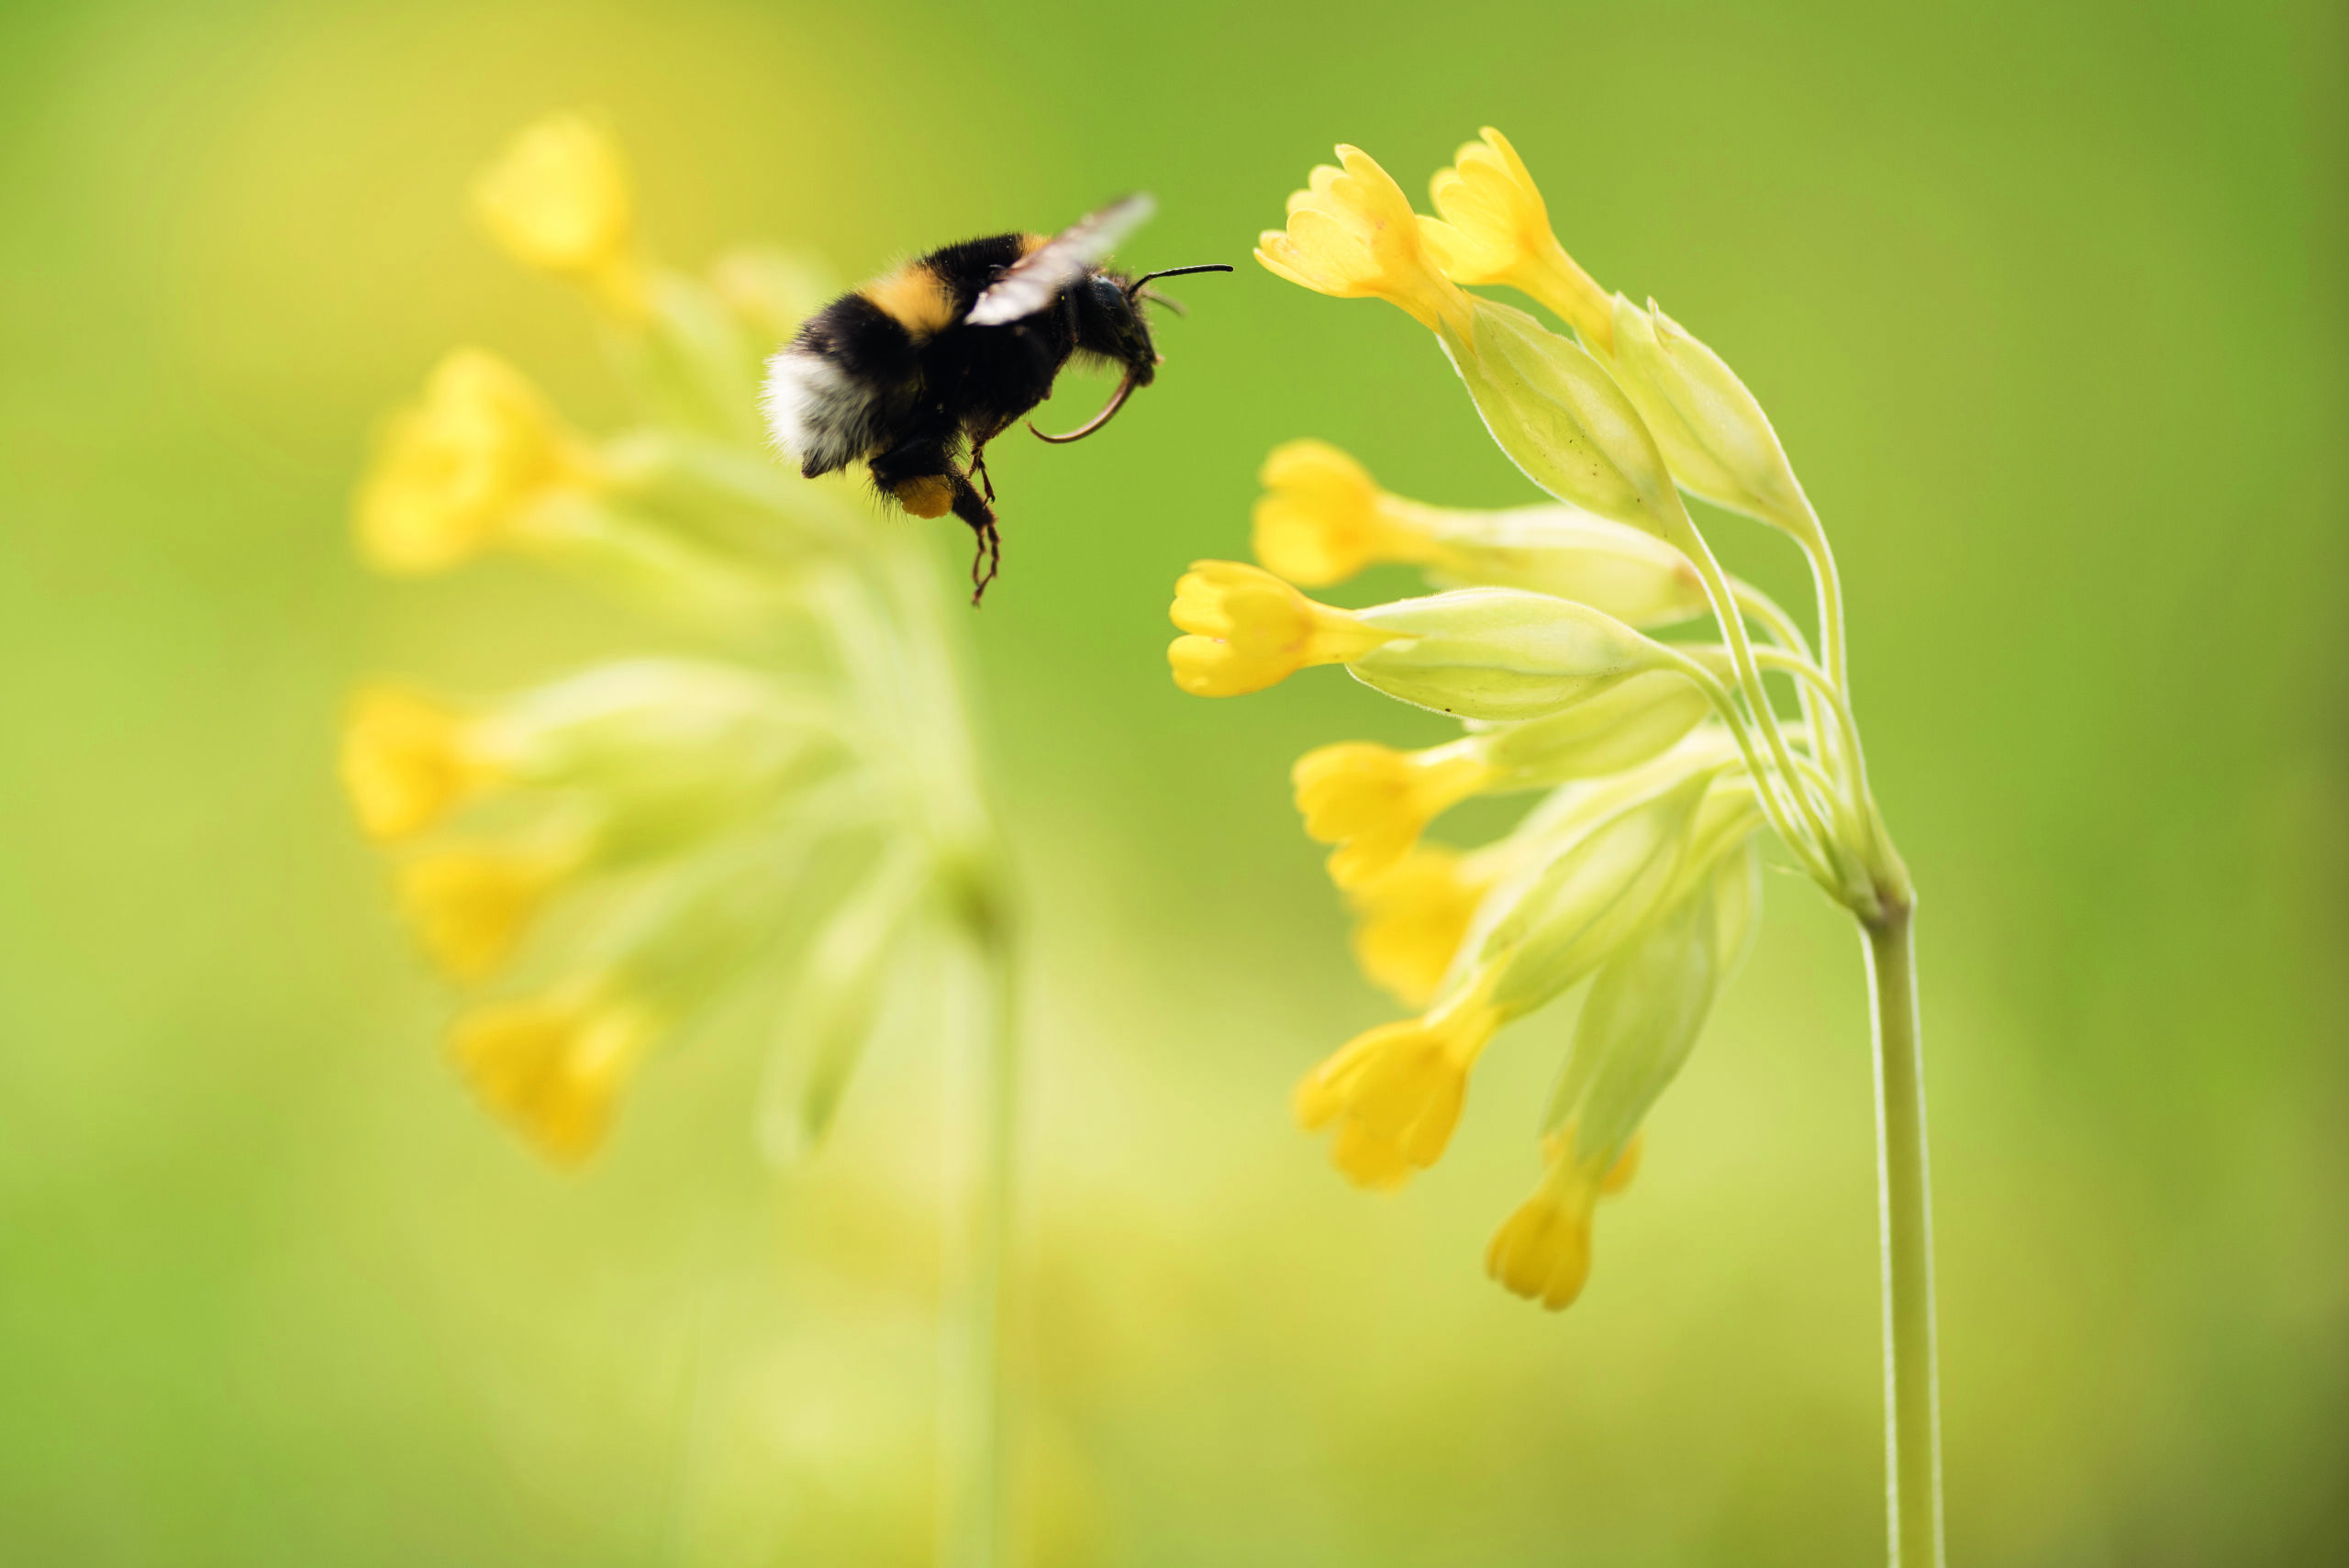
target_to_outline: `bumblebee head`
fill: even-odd
[[[1102,271],[1088,274],[1071,291],[1077,313],[1077,345],[1083,350],[1118,361],[1125,367],[1125,376],[1106,407],[1082,428],[1062,435],[1050,435],[1030,427],[1041,439],[1057,444],[1082,439],[1105,426],[1136,388],[1152,384],[1159,359],[1141,306],[1145,299],[1157,300],[1179,310],[1173,301],[1145,292],[1145,285],[1155,278],[1197,272],[1233,271],[1229,264],[1202,264],[1152,272],[1130,281]]]

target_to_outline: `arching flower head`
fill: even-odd
[[[1379,297],[1397,306],[1431,330],[1448,321],[1462,339],[1472,336],[1467,298],[1437,269],[1423,242],[1418,218],[1399,187],[1375,161],[1357,148],[1341,144],[1336,150],[1341,167],[1316,166],[1307,188],[1289,196],[1287,228],[1264,232],[1254,255],[1270,272],[1305,287],[1337,297]]]
[[[1453,164],[1431,177],[1431,196],[1442,217],[1419,219],[1425,244],[1452,282],[1464,285],[1510,285],[1539,299],[1575,327],[1592,346],[1604,351],[1609,344],[1611,304],[1606,294],[1568,255],[1554,236],[1543,197],[1514,148],[1501,133],[1488,127],[1483,128],[1481,140],[1463,145]]]
[[[474,556],[521,520],[529,508],[553,492],[594,484],[595,463],[584,447],[562,426],[527,379],[498,358],[478,350],[460,349],[446,356],[429,377],[421,401],[397,413],[387,425],[356,497],[354,515],[359,544],[370,563],[389,573],[419,573],[443,570]]]
[[[1349,1180],[1374,1190],[1400,1187],[1415,1171],[1432,1167],[1445,1149],[1462,1110],[1469,1071],[1504,1018],[1478,988],[1435,1013],[1372,1029],[1316,1066],[1297,1085],[1294,1104],[1298,1123],[1308,1132],[1332,1127],[1331,1161]]]
[[[1348,612],[1317,603],[1266,571],[1242,563],[1202,560],[1179,580],[1170,618],[1186,634],[1171,644],[1168,656],[1177,685],[1193,695],[1235,696],[1272,686],[1301,668],[1350,661],[1398,636],[1369,627]]]
[[[582,985],[530,1000],[481,1006],[459,1018],[450,1033],[450,1053],[485,1106],[510,1124],[550,1160],[575,1164],[596,1151],[608,1129],[618,1095],[659,1030],[652,1014],[621,996],[593,985]]]
[[[520,131],[498,158],[477,174],[470,193],[475,212],[495,240],[522,265],[581,282],[618,314],[636,317],[644,310],[644,273],[634,249],[632,194],[625,163],[616,141],[599,127],[579,113],[550,116]]]

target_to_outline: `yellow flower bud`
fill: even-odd
[[[1170,645],[1169,659],[1177,686],[1197,696],[1230,696],[1264,689],[1304,667],[1349,662],[1399,635],[1371,628],[1351,613],[1311,601],[1283,581],[1258,568],[1230,562],[1201,561],[1179,581],[1170,617],[1186,634]]]
[[[1339,1169],[1358,1185],[1389,1191],[1439,1160],[1459,1118],[1470,1069],[1505,1018],[1476,988],[1451,1007],[1422,1018],[1385,1025],[1359,1036],[1308,1073],[1296,1089],[1295,1110],[1301,1128],[1313,1132],[1336,1123],[1331,1155]]]
[[[1339,846],[1328,862],[1332,880],[1344,890],[1361,886],[1392,870],[1413,849],[1425,828],[1437,815],[1484,789],[1492,779],[1492,770],[1477,756],[1475,740],[1465,740],[1410,753],[1369,742],[1346,742],[1319,748],[1299,759],[1292,772],[1296,801],[1310,838]]]
[[[1424,1008],[1433,998],[1456,953],[1480,901],[1495,879],[1483,856],[1465,857],[1447,847],[1421,843],[1383,874],[1345,889],[1356,919],[1351,947],[1364,975],[1410,1007]]]
[[[1464,337],[1468,334],[1468,298],[1437,269],[1422,240],[1419,221],[1399,187],[1374,160],[1358,149],[1341,144],[1336,150],[1342,168],[1318,166],[1310,172],[1308,188],[1289,196],[1286,230],[1264,232],[1254,255],[1270,272],[1303,286],[1336,297],[1379,297],[1397,306],[1431,330],[1444,321]]]
[[[393,686],[362,688],[353,697],[345,726],[340,752],[340,772],[362,829],[373,838],[390,839],[419,832],[499,778],[500,765],[473,721],[415,693]]]
[[[660,1029],[651,1012],[596,985],[580,985],[532,1000],[481,1006],[458,1018],[450,1034],[450,1053],[486,1108],[508,1123],[543,1155],[557,1163],[576,1164],[596,1151],[607,1133],[618,1093]]]
[[[628,173],[618,146],[607,132],[579,114],[552,115],[519,131],[501,155],[477,175],[470,191],[475,213],[496,242],[521,265],[572,279],[591,288],[605,304],[622,316],[640,317],[645,308],[644,272],[633,248],[632,197]]]
[[[398,899],[429,955],[450,976],[464,982],[484,979],[505,963],[549,897],[580,864],[580,855],[534,847],[478,847],[433,851],[405,863],[397,871]]]
[[[428,380],[421,402],[396,414],[385,429],[355,500],[354,516],[359,545],[368,562],[388,573],[420,573],[444,570],[475,555],[523,523],[529,509],[550,496],[595,484],[594,459],[551,414],[530,384],[504,361],[478,350],[460,349],[446,356]]]
[[[1365,469],[1345,453],[1323,441],[1302,439],[1285,443],[1269,453],[1259,476],[1267,492],[1254,506],[1252,548],[1259,562],[1290,582],[1311,587],[1342,582],[1375,562],[1424,563],[1437,559],[1435,540],[1406,517],[1389,517],[1387,504],[1395,499],[1379,490]]]

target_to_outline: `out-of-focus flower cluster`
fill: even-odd
[[[1256,565],[1201,561],[1177,584],[1171,665],[1186,692],[1219,697],[1261,690],[1309,665],[1335,664],[1394,698],[1462,720],[1460,739],[1416,751],[1353,740],[1308,751],[1293,770],[1297,803],[1355,918],[1354,949],[1365,974],[1417,1013],[1359,1036],[1305,1076],[1295,1102],[1303,1127],[1330,1133],[1334,1163],[1359,1185],[1392,1189],[1439,1160],[1460,1116],[1472,1067],[1498,1029],[1590,982],[1571,1047],[1540,1124],[1541,1183],[1491,1240],[1487,1268],[1508,1289],[1556,1309],[1574,1301],[1586,1279],[1594,1205],[1631,1179],[1647,1113],[1679,1070],[1749,941],[1759,906],[1757,836],[1768,827],[1822,889],[1866,917],[1910,896],[1870,794],[1843,687],[1841,603],[1826,540],[1761,408],[1724,363],[1657,309],[1603,293],[1553,237],[1544,200],[1508,141],[1490,129],[1432,181],[1439,218],[1422,217],[1374,160],[1349,147],[1290,199],[1287,228],[1265,234],[1257,256],[1275,273],[1329,295],[1385,298],[1435,332],[1504,452],[1549,498],[1504,512],[1436,507],[1386,492],[1355,459],[1320,441],[1292,441],[1270,454],[1253,521]],[[1780,606],[1720,570],[1681,500],[1682,490],[1779,527],[1807,551],[1820,589],[1820,653]],[[1540,792],[1520,825],[1493,843],[1464,851],[1422,838],[1437,816],[1475,795]],[[1321,604],[1298,590],[1341,583],[1376,562],[1412,565],[1440,592],[1356,611]],[[1570,338],[1466,288],[1505,284],[1533,295],[1574,329]],[[1661,639],[1650,632],[1709,616],[1717,639]],[[1780,715],[1765,675],[1788,680],[1797,714]]]
[[[761,360],[827,296],[820,269],[780,250],[740,250],[698,278],[653,263],[639,244],[625,163],[607,133],[568,114],[527,128],[473,184],[473,206],[493,238],[520,264],[576,284],[595,309],[638,422],[602,439],[572,428],[518,370],[478,348],[452,350],[384,428],[353,506],[360,550],[386,573],[440,573],[493,552],[518,555],[606,593],[660,622],[666,653],[614,659],[517,692],[455,697],[383,682],[354,694],[342,738],[341,771],[362,828],[390,852],[398,903],[427,954],[464,998],[447,1036],[451,1059],[483,1102],[551,1160],[577,1162],[602,1144],[622,1091],[651,1052],[738,1001],[774,1040],[761,1131],[778,1151],[821,1134],[892,984],[923,984],[947,940],[996,940],[996,862],[940,592],[919,538],[829,482],[807,482],[768,458],[755,412]]]

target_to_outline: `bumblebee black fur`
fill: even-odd
[[[1135,281],[1088,261],[1054,284],[1031,313],[987,326],[967,320],[982,295],[1026,260],[1067,239],[1012,233],[974,239],[935,250],[825,306],[769,363],[763,405],[775,440],[810,478],[864,462],[879,492],[917,517],[936,517],[951,512],[973,529],[979,548],[972,576],[982,593],[1000,556],[993,493],[984,462],[985,447],[1048,396],[1059,373],[1073,359],[1120,366],[1126,375],[1110,413],[1133,388],[1152,384],[1158,360]]]

